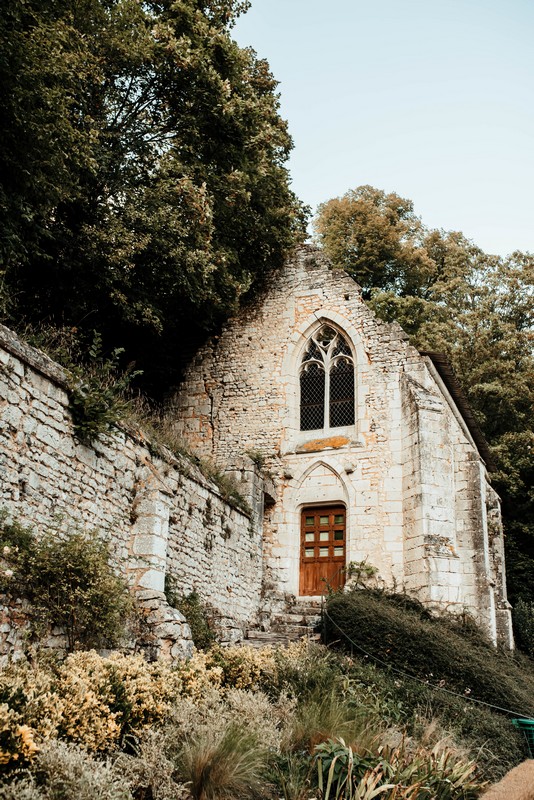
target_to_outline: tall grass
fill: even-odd
[[[255,735],[249,733],[231,723],[221,734],[205,730],[198,735],[190,738],[184,745],[178,757],[177,764],[180,775],[188,784],[193,800],[218,800],[253,796],[259,794],[262,784],[262,779],[267,763],[267,754]]]
[[[302,750],[312,753],[317,745],[335,737],[341,737],[359,752],[364,753],[369,751],[375,741],[379,731],[377,720],[370,717],[365,707],[357,707],[343,699],[334,688],[327,692],[317,691],[299,705],[292,725],[287,733],[286,747],[295,751]]]

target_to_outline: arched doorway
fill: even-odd
[[[301,536],[299,596],[315,596],[323,594],[328,587],[336,590],[345,584],[346,544],[346,508],[339,503],[326,506],[312,506],[303,508],[301,512]]]

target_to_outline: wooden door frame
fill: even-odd
[[[303,567],[307,563],[304,558],[304,553],[306,548],[304,519],[307,511],[315,515],[324,510],[329,516],[334,515],[336,511],[343,513],[344,519],[343,527],[344,533],[342,544],[344,551],[342,557],[336,557],[332,554],[325,563],[333,566],[339,564],[338,568],[330,577],[335,579],[336,588],[344,585],[345,577],[341,570],[348,562],[348,527],[347,523],[348,513],[347,504],[343,501],[332,501],[325,503],[305,503],[298,509],[299,521],[298,593],[298,597],[317,597],[322,595],[327,588],[325,584],[321,591],[314,594],[303,594]],[[332,535],[329,540],[329,546],[332,550],[336,543]],[[333,531],[335,524],[333,520],[328,522],[328,527]],[[316,540],[316,548],[320,546],[320,540]],[[315,556],[314,563],[318,563]]]

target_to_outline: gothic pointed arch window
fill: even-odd
[[[324,324],[312,335],[304,352],[300,366],[300,429],[304,431],[342,427],[354,424],[355,414],[354,391],[354,361],[352,351],[346,338],[337,330],[330,325]]]

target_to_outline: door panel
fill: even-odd
[[[313,507],[303,509],[301,517],[300,585],[299,595],[321,595],[330,587],[336,590],[345,584],[345,575],[343,568],[346,562],[346,512],[344,506],[330,506],[326,507]]]

